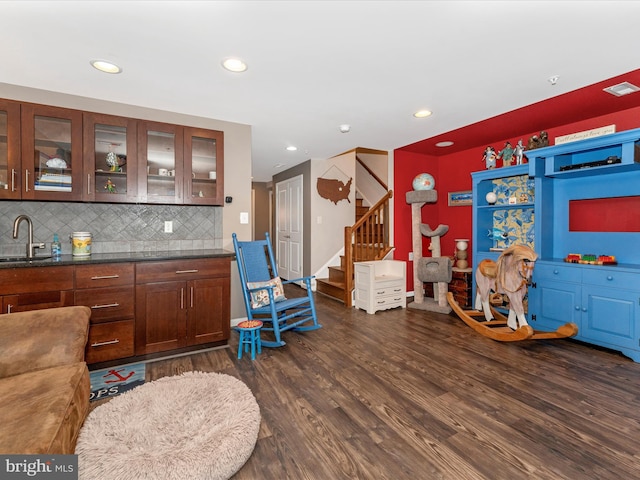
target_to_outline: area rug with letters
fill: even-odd
[[[228,479],[244,465],[251,455],[257,440],[261,419],[259,407],[251,391],[243,382],[229,375],[216,373],[188,372],[181,375],[166,377],[141,385],[98,406],[89,414],[81,430],[76,448],[79,464],[79,480],[180,479],[201,480]]]
[[[145,381],[145,371],[146,367],[145,363],[139,363],[93,371],[90,374],[91,390],[90,397],[90,401],[94,401],[119,395],[136,387],[142,385]]]

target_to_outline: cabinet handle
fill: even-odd
[[[87,174],[87,195],[91,195],[91,174]]]
[[[180,298],[181,302],[180,307],[181,310],[184,309],[184,288],[181,288],[181,294]]]
[[[613,276],[609,276],[611,275],[607,276],[607,280],[610,281],[614,280],[613,279]]]
[[[580,306],[577,306],[576,304],[575,309],[577,311],[581,310],[580,309]]]
[[[557,275],[559,272],[557,269],[554,269],[553,273]]]
[[[583,307],[582,310],[583,312],[587,312],[587,308],[585,307]]]
[[[119,339],[115,339],[113,340],[102,342],[96,342],[91,344],[91,347],[95,347],[109,345],[115,344],[119,343]]]
[[[27,169],[25,169],[25,192],[29,192],[29,170]]]
[[[196,273],[198,273],[199,270],[195,269],[191,270],[183,270],[175,271],[176,274]]]
[[[118,302],[110,304],[95,305],[90,308],[94,309],[98,309],[105,308],[116,307],[120,306]]]
[[[117,275],[113,275],[95,276],[91,277],[91,280],[111,279],[113,279],[119,278],[119,275],[115,274]]]
[[[7,313],[12,313],[11,311],[13,306],[12,304],[8,304],[7,309]]]
[[[194,288],[192,287],[190,287],[190,308],[193,308],[194,304]]]
[[[15,169],[12,169],[11,172],[11,192],[14,192],[15,190],[15,176],[16,172]]]

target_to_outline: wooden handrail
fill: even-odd
[[[371,167],[367,166],[356,154],[356,160],[379,184],[386,190],[388,190],[388,188],[387,184],[380,179],[370,168]]]
[[[354,287],[354,262],[376,260],[383,259],[391,249],[390,244],[389,222],[390,200],[393,196],[393,191],[389,190],[367,213],[352,226],[345,227],[344,248],[345,268],[345,285],[344,302],[347,307],[352,307],[351,294]]]

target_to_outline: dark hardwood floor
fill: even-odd
[[[640,365],[619,354],[569,340],[499,343],[478,335],[455,316],[399,308],[370,315],[319,295],[315,296],[322,329],[305,333],[285,332],[286,347],[266,350],[253,362],[248,354],[237,361],[237,334],[232,334],[231,347],[147,364],[147,381],[192,370],[222,372],[239,378],[251,388],[261,408],[262,425],[255,451],[244,467],[233,478],[237,480],[276,479],[542,479],[628,479],[640,477]]]

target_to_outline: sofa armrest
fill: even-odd
[[[91,310],[85,306],[72,306],[46,309],[0,315],[0,378],[11,376],[31,371],[83,361],[88,335]]]

